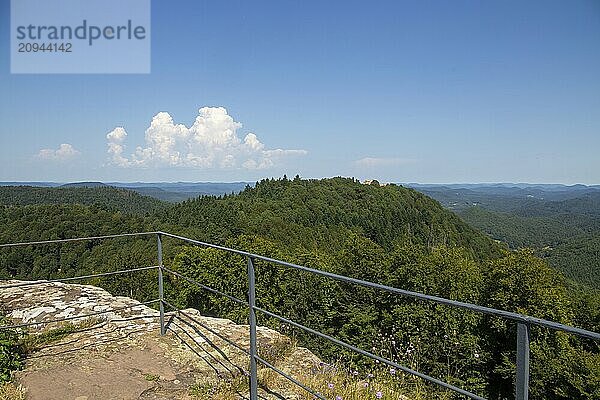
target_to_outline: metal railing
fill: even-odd
[[[189,318],[238,349],[248,354],[250,363],[249,380],[250,400],[258,400],[257,362],[262,364],[310,393],[319,399],[326,400],[321,394],[310,388],[279,369],[258,355],[257,342],[257,312],[265,315],[324,339],[357,353],[472,399],[485,400],[483,397],[352,345],[329,335],[320,332],[267,310],[256,305],[256,285],[254,261],[259,260],[343,282],[388,292],[397,295],[422,301],[435,303],[495,316],[517,322],[515,399],[520,400],[527,400],[529,393],[529,374],[530,326],[539,326],[572,334],[589,339],[600,340],[600,334],[555,322],[520,314],[396,288],[332,273],[279,260],[240,250],[204,242],[165,232],[156,231],[67,239],[1,244],[0,248],[91,240],[100,240],[123,237],[148,236],[155,235],[157,239],[157,253],[158,265],[75,277],[41,281],[36,281],[0,286],[0,290],[4,288],[21,287],[50,282],[64,282],[157,269],[158,273],[158,299],[139,304],[145,305],[159,303],[160,334],[165,336],[167,329],[165,322],[165,306],[184,314],[184,312],[167,301],[164,296],[164,273],[176,276],[202,289],[224,297],[236,303],[247,307],[249,315],[249,349],[248,351],[187,314]],[[198,246],[220,250],[245,257],[247,264],[248,292],[248,302],[205,285],[168,268],[163,265],[163,237],[168,237]],[[113,309],[74,317],[6,326],[0,326],[0,329],[16,328],[82,318],[117,311]]]

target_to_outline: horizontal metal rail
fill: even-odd
[[[431,295],[396,288],[363,280],[348,277],[279,260],[255,254],[226,247],[195,240],[172,234],[161,232],[162,235],[178,239],[198,245],[221,250],[256,259],[307,272],[339,281],[354,284],[361,286],[385,291],[402,296],[436,303],[501,317],[519,322],[547,327],[556,330],[572,333],[579,336],[586,337],[591,339],[600,340],[600,333],[590,331],[547,320],[516,313],[449,299]]]
[[[181,278],[193,284],[214,294],[217,294],[225,297],[232,301],[242,305],[249,306],[248,302],[242,300],[230,295],[202,284],[196,281],[177,272],[169,269],[165,267],[161,267],[164,271],[173,275]]]
[[[63,239],[59,239],[39,241],[24,242],[12,243],[0,244],[0,248],[11,247],[15,247],[33,245],[63,243],[84,241],[93,240],[101,240],[114,238],[127,237],[144,236],[155,235],[161,232],[141,232],[139,233],[130,233],[96,236],[75,238]]]
[[[108,276],[129,273],[160,268],[157,266],[148,266],[146,267],[141,267],[124,270],[114,271],[109,272],[66,278],[43,280],[29,281],[16,284],[4,285],[0,285],[0,289],[16,288],[21,287],[32,286],[44,284],[49,283],[57,283],[80,280],[91,279],[89,278]]]
[[[107,310],[94,312],[86,314],[44,321],[36,322],[32,322],[20,324],[10,325],[0,325],[0,330],[9,329],[14,329],[26,327],[31,326],[41,325],[45,325],[57,322],[61,322],[73,320],[115,312],[133,308],[141,306],[145,306],[159,302],[161,300],[158,299],[150,301]]]

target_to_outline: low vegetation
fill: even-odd
[[[4,384],[11,381],[12,377],[14,371],[19,370],[24,366],[24,352],[20,344],[22,336],[16,329],[0,329],[0,384]],[[5,325],[11,323],[4,316],[0,316],[0,324]],[[4,389],[8,390],[8,386]]]
[[[0,399],[7,400],[26,400],[26,396],[25,391],[22,387],[11,382],[0,383]]]
[[[27,334],[26,332],[18,342],[18,345],[25,356],[39,350],[44,347],[50,344],[55,343],[63,339],[69,335],[81,331],[99,324],[103,322],[103,320],[98,318],[88,318],[82,321],[73,323],[69,322],[62,323],[58,326],[45,329],[39,332]]]

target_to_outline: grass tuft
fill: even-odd
[[[0,383],[0,399],[5,400],[25,400],[26,398],[25,392],[24,388],[20,385],[18,386],[11,382],[5,383]]]
[[[73,323],[67,322],[57,327],[44,330],[38,333],[25,335],[20,344],[25,354],[29,354],[41,349],[45,346],[60,341],[69,335],[86,329],[102,323],[104,320],[97,318],[88,318],[78,323]]]
[[[148,373],[149,374],[145,374],[144,377],[145,380],[150,382],[153,381],[155,382],[159,380],[161,376]]]
[[[230,380],[211,380],[198,382],[190,387],[189,392],[192,396],[201,399],[209,398],[215,400],[238,400],[241,394],[247,393],[248,389],[248,381],[246,376],[239,376]]]

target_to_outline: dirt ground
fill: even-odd
[[[67,400],[120,399],[124,400],[151,399],[190,399],[189,387],[196,383],[196,372],[193,366],[176,362],[164,349],[164,344],[170,340],[158,338],[156,334],[146,334],[129,341],[129,345],[116,348],[106,347],[102,349],[91,347],[80,349],[71,348],[58,350],[61,346],[56,347],[51,351],[44,351],[34,355],[28,362],[26,369],[17,375],[17,379],[27,390],[27,398],[31,400]]]

